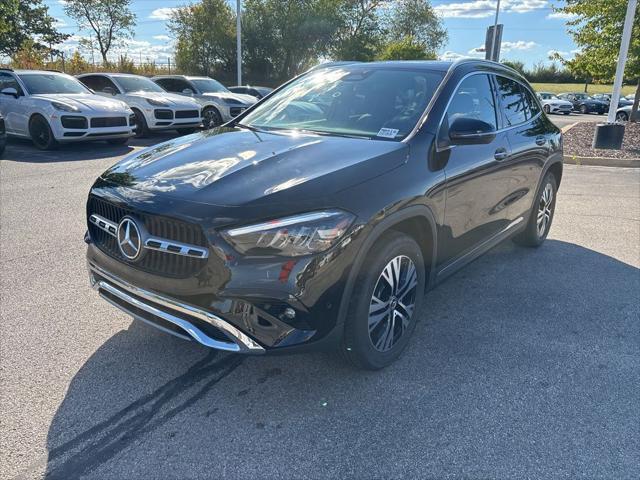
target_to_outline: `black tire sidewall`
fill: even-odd
[[[146,120],[143,113],[137,109],[133,109],[136,119],[136,123],[135,138],[142,138],[148,134],[148,128]]]
[[[49,124],[45,118],[39,115],[37,115],[30,120],[29,127],[29,133],[34,146],[41,150],[50,150],[56,147],[57,143],[54,137],[51,129]],[[33,133],[33,129],[37,122],[48,131],[49,141],[45,144],[38,141]]]
[[[580,106],[579,110],[582,114],[586,114],[588,113],[588,109],[585,105],[581,105],[583,106]]]
[[[391,232],[384,235],[367,254],[367,258],[358,275],[356,286],[351,302],[345,325],[345,333],[342,347],[347,358],[358,367],[373,370],[382,368],[388,365],[398,358],[409,342],[417,323],[423,300],[425,288],[426,274],[423,256],[420,248],[413,239],[399,232]],[[371,342],[368,329],[369,307],[373,291],[380,274],[389,261],[399,255],[405,255],[412,260],[416,268],[418,282],[414,312],[408,327],[395,345],[387,352],[377,351]]]
[[[557,195],[557,182],[554,175],[548,172],[543,179],[535,198],[527,225],[524,231],[513,239],[515,242],[523,246],[536,247],[540,246],[546,239],[550,230],[554,218]],[[539,236],[537,230],[537,215],[541,196],[548,183],[551,183],[553,192],[551,214],[543,236]]]

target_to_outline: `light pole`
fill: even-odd
[[[496,12],[495,17],[494,23],[493,36],[491,46],[491,52],[490,59],[494,61],[498,61],[498,56],[496,51],[496,47],[497,29],[499,12],[500,4],[500,0],[497,0]]]
[[[241,40],[241,0],[237,0],[237,53],[237,83],[240,87],[242,84],[242,63]]]

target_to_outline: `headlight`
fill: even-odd
[[[352,224],[355,218],[352,214],[339,210],[330,210],[292,216],[244,227],[236,228],[223,232],[223,236],[239,253],[260,256],[268,256],[275,255],[291,257],[321,252],[327,250],[341,238]]]
[[[230,98],[225,98],[224,101],[227,105],[244,105],[244,103],[236,99]]]
[[[149,104],[153,106],[161,106],[165,107],[169,106],[169,104],[165,102],[160,100],[156,100],[151,98],[148,98],[146,99]]]
[[[52,101],[51,104],[56,110],[67,112],[76,112],[74,113],[80,112],[80,109],[77,107],[63,103],[55,101]]]

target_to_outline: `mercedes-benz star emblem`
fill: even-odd
[[[129,260],[135,260],[139,257],[142,250],[142,238],[140,230],[135,222],[136,221],[129,217],[124,217],[119,224],[117,234],[118,246],[121,253]]]

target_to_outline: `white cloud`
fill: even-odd
[[[513,42],[505,41],[501,43],[501,52],[506,53],[515,50],[520,50],[520,51],[533,49],[539,45],[535,42],[531,41],[524,41],[520,40],[520,41]],[[475,55],[482,54],[486,51],[484,45],[471,49],[468,53],[471,55]]]
[[[451,61],[456,60],[460,58],[464,58],[468,56],[466,55],[451,51],[447,51],[445,52],[439,56],[439,59],[445,61]]]
[[[64,19],[59,18],[55,18],[55,22],[54,20],[53,25],[55,28],[63,28],[69,26]]]
[[[179,10],[179,8],[166,7],[162,7],[152,11],[148,18],[158,20],[169,20],[175,11]]]
[[[154,38],[153,39],[161,41],[170,41],[171,39],[172,38],[166,35],[156,35],[152,37]]]
[[[569,13],[561,12],[554,12],[547,15],[546,19],[556,19],[569,20],[577,18],[577,15]]]
[[[494,16],[497,2],[494,0],[472,0],[474,1],[461,2],[437,5],[433,9],[445,18],[484,18]],[[527,13],[541,8],[545,8],[548,4],[548,0],[506,0],[501,3],[500,13]]]

